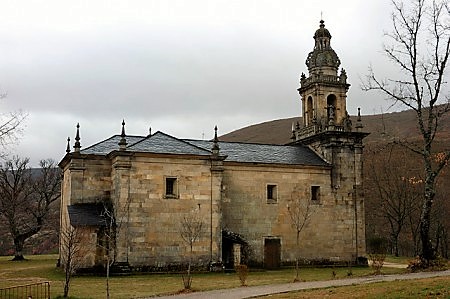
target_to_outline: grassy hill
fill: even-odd
[[[371,133],[365,140],[365,144],[376,142],[388,142],[394,138],[406,139],[413,141],[420,138],[416,122],[414,110],[405,110],[407,111],[362,116],[362,120],[364,127],[363,131]],[[285,144],[290,142],[292,124],[297,122],[301,123],[301,117],[290,118],[275,120],[261,123],[242,128],[224,135],[218,139],[225,141],[278,144]],[[450,141],[450,114],[447,114],[442,123],[442,127],[436,138],[440,144]],[[351,121],[356,122],[356,117],[353,116]]]

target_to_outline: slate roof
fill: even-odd
[[[85,203],[83,204],[76,204],[67,206],[68,209],[70,224],[75,227],[78,226],[106,226],[105,219],[101,215],[104,210],[104,205],[96,203]]]
[[[260,144],[231,142],[219,142],[220,151],[220,155],[227,155],[226,161],[238,162],[257,163],[293,164],[304,165],[310,165],[327,166],[328,164],[323,160],[308,147],[300,145],[276,145]],[[187,141],[191,143],[204,148],[211,148],[212,144],[212,141],[192,140]]]
[[[301,145],[279,145],[259,144],[235,142],[223,142],[219,141],[220,155],[226,156],[225,161],[247,163],[263,163],[276,164],[299,165],[330,166],[309,148]],[[127,146],[127,151],[132,152],[138,152],[168,154],[211,156],[212,141],[184,139],[178,139],[174,137],[158,131],[154,134],[149,136],[126,136]],[[115,150],[119,150],[120,135],[116,135],[85,149],[81,150],[81,154],[89,154],[106,155]]]
[[[149,138],[146,138],[128,147],[127,150],[131,151],[144,152],[160,153],[169,154],[181,154],[204,155],[208,156],[211,155],[210,148],[205,149],[197,146],[185,141],[160,132],[158,132]]]
[[[81,150],[81,153],[86,154],[91,154],[106,155],[113,151],[114,150],[118,150],[119,148],[118,144],[122,136],[118,135],[114,135],[114,136]],[[147,137],[141,136],[126,136],[126,140],[128,145],[129,146],[146,138]]]

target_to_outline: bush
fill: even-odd
[[[382,254],[372,253],[368,255],[370,256],[369,257],[372,262],[371,266],[374,271],[374,274],[378,275],[381,274],[381,270],[384,264],[385,258],[386,258],[386,254]]]
[[[387,246],[386,247],[387,242],[384,238],[378,237],[373,237],[368,240],[369,255],[369,259],[370,259],[372,263],[371,265],[374,270],[374,273],[377,275],[381,274],[381,270],[384,264],[385,258],[386,258]]]
[[[182,278],[185,291],[186,290],[190,290],[192,285],[192,278],[191,274],[182,274]]]
[[[248,271],[248,267],[245,265],[236,265],[235,268],[242,286],[247,286],[246,281],[247,283]]]
[[[430,271],[439,271],[446,270],[448,267],[446,259],[438,258],[437,259],[428,261],[423,259],[417,256],[414,260],[410,261],[408,267],[406,268],[412,272],[425,271],[425,270]]]

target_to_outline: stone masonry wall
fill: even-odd
[[[68,205],[83,203],[97,202],[109,197],[111,185],[110,171],[111,171],[110,161],[106,159],[97,159],[91,160],[75,158],[63,168],[63,172],[61,206],[61,230],[70,229],[70,222],[67,210]],[[89,227],[77,227],[77,229],[82,231],[81,235],[83,239],[83,253],[84,257],[81,263],[81,268],[94,266],[97,260],[96,253],[97,238],[96,233],[97,228]],[[60,241],[60,255],[63,260],[65,253],[62,245]]]
[[[126,253],[126,260],[133,266],[165,267],[171,264],[187,263],[190,250],[188,244],[183,241],[180,234],[180,228],[184,214],[195,213],[203,220],[203,231],[199,241],[195,242],[193,250],[195,263],[208,264],[211,254],[214,261],[220,257],[220,233],[217,229],[220,225],[220,213],[219,198],[211,199],[212,189],[215,197],[220,193],[220,180],[215,179],[211,180],[210,161],[206,160],[159,157],[150,158],[144,157],[133,157],[129,174],[129,188],[128,221],[122,224],[119,234],[128,236],[122,239],[119,245]],[[165,181],[167,177],[176,178],[177,197],[173,198],[165,195]],[[211,219],[213,230],[211,234]],[[117,182],[114,176],[112,181]],[[122,203],[122,208],[127,205]],[[212,205],[212,218],[211,215],[211,203]]]
[[[279,238],[281,242],[281,262],[293,262],[298,251],[300,257],[307,259],[328,259],[341,261],[352,260],[355,252],[355,235],[354,210],[351,202],[337,201],[330,184],[330,169],[323,169],[307,167],[291,168],[271,166],[225,166],[223,182],[224,187],[223,207],[224,227],[243,236],[249,243],[252,254],[250,258],[259,263],[264,263],[264,238]],[[310,224],[300,233],[300,245],[298,250],[296,244],[296,234],[289,216],[288,206],[293,199],[299,197],[303,200],[311,200],[311,186],[320,186],[320,201],[311,205],[313,212]],[[277,203],[268,203],[266,194],[267,184],[273,184],[277,186],[278,194]]]

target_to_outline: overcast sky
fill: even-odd
[[[65,153],[67,136],[74,140],[76,123],[80,123],[81,144],[84,148],[120,132],[122,119],[126,121],[127,135],[147,135],[150,126],[154,132],[159,130],[179,138],[212,138],[214,125],[219,126],[219,135],[256,123],[301,115],[301,106],[297,90],[300,73],[308,71],[304,61],[314,45],[313,35],[322,16],[332,36],[331,45],[338,55],[352,85],[348,95],[348,112],[353,116],[361,106],[363,114],[374,114],[387,109],[388,103],[380,95],[362,92],[360,88],[361,79],[367,74],[369,65],[373,65],[378,73],[389,72],[382,62],[385,58],[382,53],[383,33],[390,28],[390,0],[307,1],[299,0],[263,1],[166,0],[124,1],[101,0],[79,1],[46,0],[42,1],[0,0],[0,92],[7,92],[9,96],[0,103],[0,111],[4,113],[21,110],[28,114],[19,145],[10,148],[10,153],[30,157],[33,165],[43,158],[52,158],[59,161]]]

